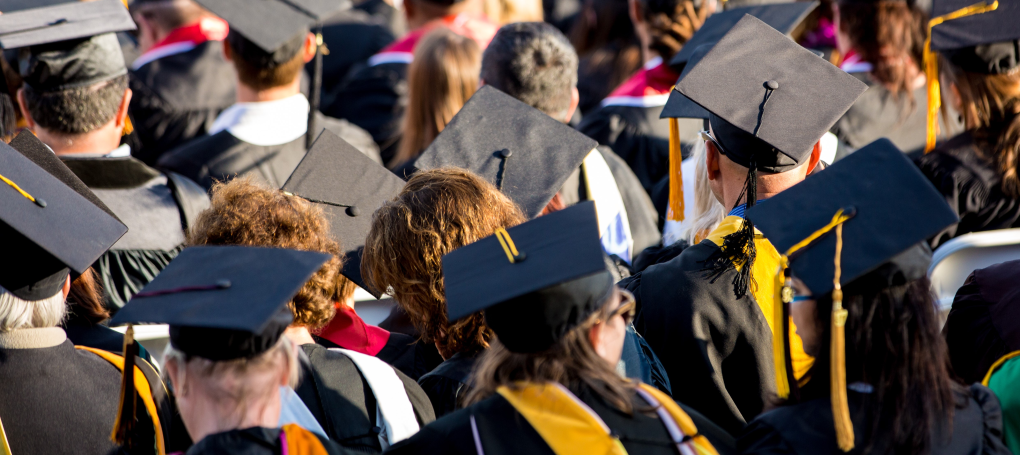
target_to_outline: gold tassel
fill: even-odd
[[[779,259],[779,267],[775,277],[775,293],[773,309],[773,341],[774,367],[776,379],[777,394],[780,399],[787,399],[790,394],[790,386],[788,373],[786,369],[785,349],[786,329],[784,310],[787,305],[792,302],[793,292],[790,281],[786,276],[786,271],[789,264],[788,257],[784,255]]]
[[[122,371],[122,381],[118,413],[112,430],[111,439],[114,443],[130,448],[131,443],[130,437],[134,431],[136,420],[137,396],[134,379],[135,359],[138,354],[138,350],[133,338],[133,325],[128,325],[124,338],[124,367]]]
[[[836,236],[834,286],[832,293],[833,302],[831,324],[830,361],[830,381],[831,403],[838,445],[841,450],[848,452],[854,448],[854,431],[848,407],[845,360],[845,338],[844,329],[848,313],[842,306],[843,296],[840,283],[841,267],[840,263],[842,244],[842,223],[836,226]]]
[[[682,158],[682,153],[679,135],[679,130],[678,119],[674,118],[669,118],[669,186],[669,199],[667,213],[667,220],[674,221],[682,221],[685,219],[684,214],[684,206],[683,183],[681,166]]]
[[[969,6],[931,19],[928,25],[928,35],[924,45],[923,61],[925,73],[927,80],[927,100],[928,104],[927,121],[927,131],[925,153],[929,152],[935,147],[938,130],[938,112],[941,106],[941,94],[938,67],[938,57],[931,49],[931,37],[932,29],[943,22],[995,10],[999,7],[997,0],[990,5],[984,1]]]

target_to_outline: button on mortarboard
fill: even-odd
[[[367,235],[371,227],[372,213],[399,193],[405,185],[404,181],[366,156],[351,145],[328,130],[323,131],[281,189],[286,192],[318,204],[329,219],[331,234],[346,252],[342,272],[347,278],[377,297],[381,295],[379,291],[369,289],[361,275],[361,256]]]
[[[449,166],[463,168],[473,172],[498,187],[530,217],[538,216],[571,174],[597,145],[595,141],[545,114],[490,86],[482,86],[414,163],[416,168],[425,170]]]
[[[142,323],[164,323],[170,325],[171,345],[187,354],[218,361],[253,357],[273,347],[292,320],[292,315],[286,305],[308,280],[330,257],[326,254],[277,248],[264,248],[237,246],[203,246],[186,248],[158,275],[126,304],[111,321],[111,325]]]
[[[711,124],[716,138],[731,160],[745,167],[754,162],[756,169],[771,172],[782,172],[804,164],[817,142],[868,87],[863,83],[799,45],[788,37],[753,16],[745,15],[711,50],[677,82],[676,90],[709,111]]]

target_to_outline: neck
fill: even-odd
[[[259,102],[274,101],[284,99],[300,93],[300,76],[291,83],[287,85],[261,90],[257,90],[244,84],[239,81],[237,85],[237,102],[241,103],[250,102]]]
[[[314,344],[315,342],[307,328],[302,326],[290,326],[285,330],[284,334],[293,342],[297,345]]]
[[[76,135],[67,135],[54,133],[44,128],[37,126],[32,130],[40,140],[51,148],[56,155],[69,155],[87,153],[107,153],[117,148],[120,144],[121,133],[112,122],[92,132]]]
[[[281,409],[279,387],[273,387],[272,393],[263,400],[245,403],[239,416],[236,409],[225,409],[211,397],[195,397],[192,412],[187,417],[186,426],[189,434],[195,442],[200,441],[210,435],[237,429],[256,427],[274,428],[278,426]]]
[[[770,198],[791,187],[803,180],[803,176],[798,179],[792,175],[787,176],[785,172],[781,174],[773,174],[759,177],[756,183],[756,192],[757,200],[762,200]],[[742,195],[746,176],[746,171],[739,179],[732,179],[726,186],[723,199],[724,207],[727,214],[730,211],[738,204],[743,204],[747,202],[746,195]],[[793,173],[799,171],[796,169],[788,172]]]

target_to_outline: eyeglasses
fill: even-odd
[[[813,295],[796,295],[792,297],[791,303],[801,302],[811,300],[817,300],[817,297]]]
[[[700,138],[704,141],[713,143],[721,154],[726,155],[724,148],[721,145],[718,140],[717,141],[708,130],[703,130],[699,132]]]
[[[631,292],[620,289],[621,302],[620,306],[613,311],[608,317],[607,320],[611,319],[618,315],[622,317],[625,325],[628,325],[632,323],[636,315],[636,299]]]

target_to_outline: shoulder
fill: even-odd
[[[187,51],[152,60],[131,71],[131,89],[141,93],[135,94],[139,102],[147,104],[156,103],[171,111],[182,111],[213,108],[222,110],[236,101],[233,67],[223,56],[221,41],[207,41]]]
[[[158,167],[174,170],[178,166],[185,166],[205,163],[219,156],[234,153],[234,149],[248,145],[225,130],[214,134],[198,137],[162,155],[158,161]]]
[[[750,422],[738,440],[738,449],[745,454],[769,454],[820,453],[831,452],[835,445],[834,427],[830,402],[827,397],[802,403],[779,407],[760,415]],[[858,440],[863,442],[863,423],[855,418],[854,425],[855,433]]]
[[[1003,454],[1010,453],[1003,443],[1003,410],[997,397],[990,389],[979,384],[973,384],[968,388],[958,387],[955,391],[958,403],[954,413],[954,420],[952,424],[952,431],[953,435],[949,443],[953,446],[980,447],[983,454]]]

